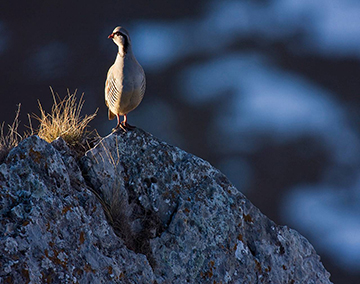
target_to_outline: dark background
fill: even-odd
[[[21,103],[21,131],[26,130],[27,113],[39,114],[37,99],[49,112],[52,104],[50,85],[62,98],[69,92],[84,93],[85,103],[83,114],[91,114],[99,107],[98,115],[91,124],[103,136],[109,134],[116,121],[108,121],[103,89],[107,71],[115,59],[116,47],[107,37],[118,24],[128,28],[131,35],[135,54],[145,70],[147,78],[147,90],[142,104],[129,115],[129,122],[170,143],[207,160],[226,174],[233,183],[265,214],[276,222],[294,228],[310,240],[319,254],[334,283],[360,283],[360,157],[359,153],[360,61],[360,2],[352,0],[285,0],[223,1],[219,0],[167,1],[163,0],[149,1],[82,1],[19,1],[0,4],[0,121],[10,124],[14,118],[17,104]]]

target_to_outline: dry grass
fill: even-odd
[[[53,98],[53,105],[50,113],[45,112],[39,100],[39,103],[40,116],[34,115],[32,116],[39,121],[39,127],[36,132],[39,137],[50,143],[54,140],[60,137],[70,146],[78,150],[86,150],[89,146],[89,141],[93,141],[99,135],[94,131],[89,131],[88,126],[89,122],[94,119],[97,113],[97,109],[94,114],[81,116],[81,111],[84,104],[83,93],[81,96],[79,102],[77,102],[76,93],[71,94],[69,93],[62,101],[57,93],[56,95],[51,89]]]
[[[15,117],[12,124],[8,126],[8,130],[6,134],[4,133],[5,122],[2,123],[0,127],[0,163],[2,163],[9,152],[10,150],[18,145],[20,141],[33,134],[32,128],[30,128],[31,132],[24,132],[23,135],[19,134],[18,130],[19,124],[20,123],[19,119],[21,104],[19,104],[16,113]],[[29,120],[30,122],[30,117]]]
[[[63,138],[66,143],[80,156],[94,144],[100,137],[96,131],[97,130],[89,131],[88,127],[89,122],[95,118],[97,111],[90,115],[81,116],[81,111],[84,104],[83,95],[81,95],[79,102],[77,102],[76,93],[71,94],[69,93],[62,101],[57,93],[56,95],[51,88],[51,90],[54,102],[50,113],[47,113],[43,108],[40,102],[39,103],[40,116],[33,114],[33,117],[39,121],[39,127],[34,130],[32,126],[30,114],[29,116],[29,127],[30,131],[26,132],[22,135],[18,132],[19,123],[20,105],[19,103],[14,120],[12,124],[8,126],[8,130],[6,133],[4,121],[0,126],[0,163],[2,163],[11,149],[17,146],[19,142],[31,135],[36,134],[41,138],[50,143],[59,137]]]

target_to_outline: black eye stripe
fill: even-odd
[[[127,53],[129,47],[129,43],[130,41],[129,36],[125,33],[121,31],[120,31],[113,32],[113,35],[116,36],[122,36],[124,41],[123,44],[123,49],[124,53]]]
[[[120,35],[124,37],[126,39],[128,39],[128,37],[125,33],[118,31],[119,32],[115,32],[114,35]]]

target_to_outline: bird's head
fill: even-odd
[[[124,56],[127,52],[129,48],[130,44],[130,38],[128,33],[127,30],[122,27],[118,26],[113,31],[108,37],[109,39],[110,37],[119,48],[119,51],[122,51],[122,53]]]

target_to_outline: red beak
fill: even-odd
[[[109,35],[108,38],[111,39],[109,38],[114,38],[114,34],[113,33]]]

